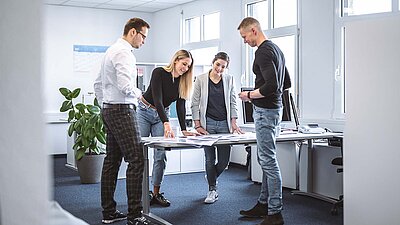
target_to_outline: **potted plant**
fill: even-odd
[[[100,182],[102,165],[105,155],[104,145],[106,142],[105,133],[105,129],[100,112],[100,108],[96,98],[93,104],[94,105],[81,103],[74,104],[73,100],[79,96],[81,89],[77,88],[72,91],[67,88],[63,87],[58,90],[66,99],[62,104],[59,112],[68,112],[68,121],[70,124],[68,130],[68,135],[70,136],[74,135],[74,143],[73,147],[75,154],[76,163],[80,177],[82,183],[95,183]]]

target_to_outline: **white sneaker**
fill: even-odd
[[[217,191],[213,190],[211,192],[210,190],[207,194],[207,196],[205,200],[204,199],[204,203],[209,204],[211,204],[218,200],[218,195]]]

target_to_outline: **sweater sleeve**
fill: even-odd
[[[168,122],[169,120],[165,112],[163,101],[162,79],[162,68],[157,68],[153,70],[152,75],[150,82],[152,87],[152,95],[153,101],[159,116],[162,122]]]
[[[285,90],[291,87],[291,79],[288,71],[285,65],[285,70],[284,81],[283,90]]]
[[[186,130],[186,110],[185,103],[186,105],[186,100],[181,98],[178,98],[176,102],[176,106],[177,114],[181,130]]]

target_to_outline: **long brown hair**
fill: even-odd
[[[193,83],[193,71],[194,61],[192,55],[189,51],[182,49],[176,52],[168,65],[163,67],[167,72],[171,72],[174,70],[175,64],[178,61],[182,59],[189,58],[193,61],[189,67],[188,71],[181,75],[180,79],[179,88],[179,97],[184,99],[186,100],[190,99]]]

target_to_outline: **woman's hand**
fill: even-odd
[[[201,135],[205,135],[209,134],[202,126],[198,126],[197,128],[196,126],[196,132]]]
[[[242,132],[239,126],[237,126],[236,119],[237,118],[233,118],[232,117],[231,122],[232,133],[236,133],[235,132],[239,134],[244,134],[243,130]]]
[[[167,138],[175,138],[175,135],[171,127],[169,122],[164,122],[164,137]]]
[[[182,130],[182,134],[185,136],[196,136],[200,134],[197,133],[184,130]]]

